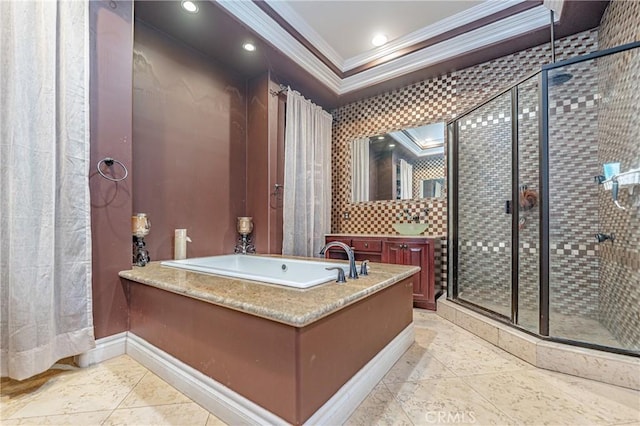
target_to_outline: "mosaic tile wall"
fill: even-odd
[[[511,294],[511,215],[505,212],[505,201],[511,199],[511,93],[507,93],[463,118],[459,123],[459,199],[459,266],[458,270],[459,296],[465,300],[483,305],[487,302],[497,305],[500,313],[509,315]]]
[[[413,161],[413,180],[412,184],[413,188],[413,192],[416,196],[420,196],[420,186],[422,181],[428,179],[434,179],[443,178],[445,175],[445,170],[444,155],[436,155],[427,157]],[[446,198],[446,182],[443,190],[442,198]]]
[[[527,190],[539,194],[539,110],[538,76],[521,83],[518,90],[518,121],[519,159],[519,185],[526,186]],[[521,208],[519,216],[519,305],[520,319],[525,317],[524,311],[531,311],[535,312],[539,310],[539,214],[538,203],[532,209],[526,210]],[[532,331],[538,331],[536,326]]]
[[[593,184],[593,176],[598,174],[597,150],[598,146],[598,86],[597,82],[598,68],[595,62],[586,62],[558,69],[549,75],[571,74],[571,79],[562,84],[549,84],[549,167],[550,275],[549,280],[550,328],[553,333],[555,321],[560,321],[560,314],[578,315],[586,317],[597,317],[598,307],[598,279],[599,263],[594,236],[598,229],[597,186]]]
[[[394,233],[391,224],[396,221],[396,215],[406,208],[417,211],[426,203],[432,203],[427,220],[430,224],[429,233],[437,235],[446,235],[446,199],[433,200],[397,201],[363,203],[351,204],[350,143],[355,138],[438,122],[447,121],[530,73],[539,70],[542,65],[550,62],[550,46],[545,44],[472,67],[428,80],[421,81],[403,88],[349,104],[332,111],[334,120],[332,142],[332,174],[334,184],[332,190],[332,233]],[[558,60],[597,50],[597,31],[591,30],[556,41],[556,55]],[[443,241],[442,249],[436,259],[441,265],[440,285],[446,286],[446,241]],[[344,219],[344,212],[349,212],[349,219]]]
[[[615,243],[600,244],[599,254],[601,263],[600,278],[600,301],[599,308],[601,321],[626,348],[640,350],[640,190],[637,186],[632,197],[627,190],[620,190],[620,201],[628,210],[619,210],[612,202],[610,192],[598,187],[598,210],[600,218],[600,232],[616,234]],[[640,103],[640,54],[637,49],[632,53],[619,54],[599,60],[601,101],[600,106],[598,163],[621,162],[621,170],[640,167],[640,122],[637,117],[637,107]],[[602,49],[640,40],[640,2],[611,2],[601,21],[600,42]]]

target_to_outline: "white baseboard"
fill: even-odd
[[[88,351],[74,357],[75,364],[83,368],[93,365],[124,354],[126,353],[127,331],[96,340],[96,347]]]
[[[310,425],[334,425],[343,424],[368,395],[389,370],[414,342],[415,333],[413,323],[411,323],[344,385],[321,407],[304,423]]]
[[[127,341],[127,354],[197,403],[227,423],[237,425],[253,424],[258,425],[285,425],[287,422],[258,405],[154,346],[132,333],[129,333]]]
[[[120,355],[128,355],[210,412],[229,424],[286,425],[286,421],[158,348],[130,332],[124,332],[97,340],[95,348],[75,357],[76,364],[81,367],[87,367]],[[414,341],[414,327],[412,322],[344,385],[321,407],[305,423],[311,425],[344,423],[352,413]]]

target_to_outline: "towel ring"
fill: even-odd
[[[119,182],[127,178],[128,175],[128,171],[125,165],[121,162],[117,160],[110,157],[105,157],[97,163],[97,170],[100,175],[104,178],[111,181],[115,182]],[[119,178],[115,178],[105,175],[101,168],[102,162],[108,167],[112,167],[114,163],[120,165],[124,172],[123,176]]]

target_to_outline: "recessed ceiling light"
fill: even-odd
[[[195,2],[194,2],[190,0],[183,0],[181,4],[183,8],[187,11],[191,13],[197,13],[198,9],[198,7]]]
[[[256,50],[256,46],[253,44],[249,42],[248,42],[244,44],[243,43],[243,48],[247,51],[252,52]]]
[[[395,147],[395,144],[394,143],[391,143],[387,146],[391,148]]]
[[[383,34],[376,34],[371,41],[372,44],[377,47],[381,46],[387,43],[387,37]]]
[[[385,137],[381,135],[376,138],[379,140],[383,140],[384,138]]]

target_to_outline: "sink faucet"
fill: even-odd
[[[356,267],[355,258],[353,250],[349,246],[342,242],[338,241],[331,241],[324,246],[321,250],[319,254],[323,256],[328,248],[335,247],[339,247],[345,250],[347,254],[349,262],[349,278],[353,279],[357,279],[358,275]]]

